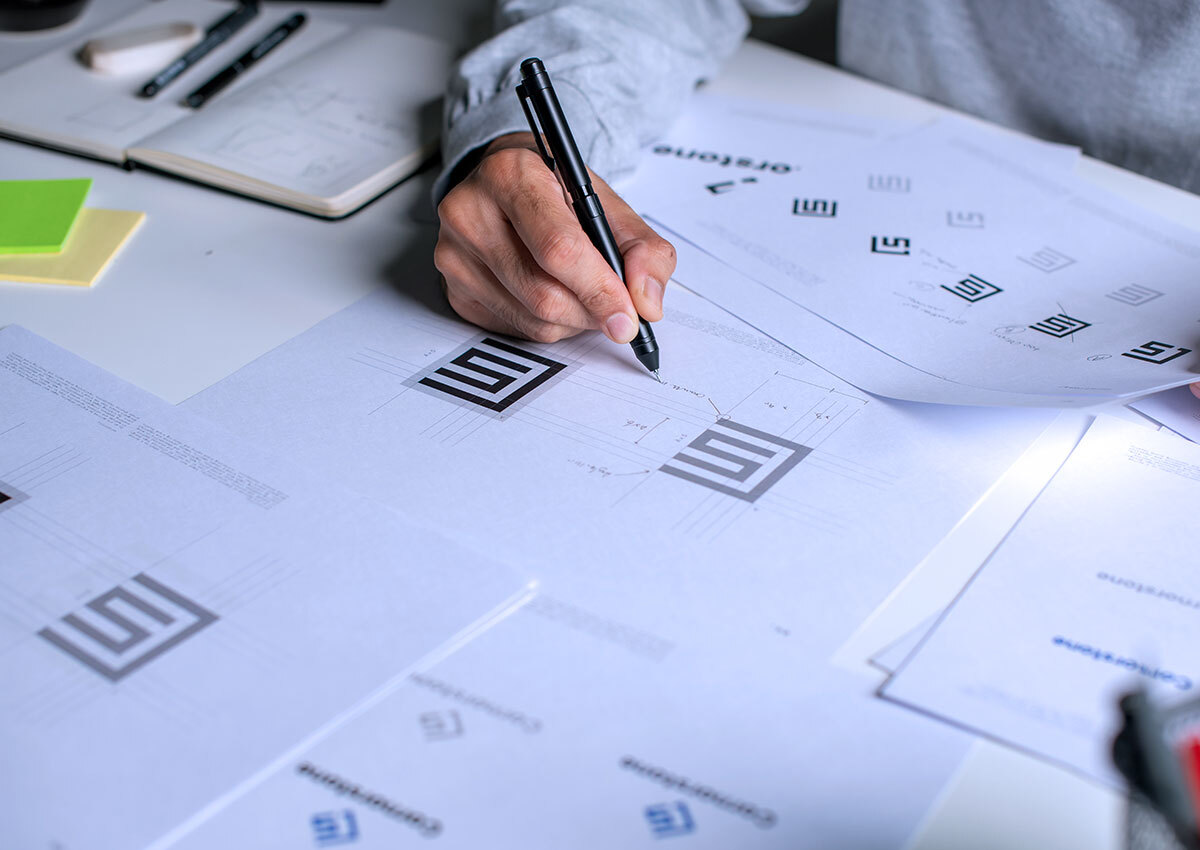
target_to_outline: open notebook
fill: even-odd
[[[236,5],[205,0],[163,0],[0,75],[0,134],[118,163],[134,163],[324,217],[339,217],[350,213],[415,171],[434,152],[439,121],[438,103],[453,55],[448,44],[390,27],[354,28],[310,16],[303,28],[199,110],[181,105],[184,96],[231,62],[296,9],[270,4],[258,17],[152,100],[136,94],[151,73],[110,77],[86,69],[74,54],[82,42],[98,35],[184,20],[205,28]]]

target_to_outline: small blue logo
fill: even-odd
[[[313,815],[311,821],[315,843],[319,847],[326,847],[356,842],[359,836],[355,814],[352,810],[347,809],[340,812],[324,812]]]
[[[664,838],[692,834],[695,830],[695,823],[686,803],[680,801],[673,803],[666,803],[647,806],[645,810],[645,817],[653,834],[657,838]]]

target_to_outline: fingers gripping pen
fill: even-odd
[[[594,246],[623,281],[625,276],[623,259],[602,208],[543,63],[538,58],[527,58],[521,65],[522,81],[516,90],[540,151],[548,166],[558,174],[569,197],[578,220]],[[639,362],[659,379],[659,356],[657,343],[649,323],[639,316],[637,336],[630,343]]]

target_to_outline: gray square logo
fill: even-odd
[[[1025,256],[1018,256],[1018,260],[1047,273],[1057,271],[1075,263],[1075,259],[1049,246],[1045,246]]]
[[[946,215],[948,226],[953,227],[977,229],[983,229],[985,226],[985,217],[983,213],[978,211],[958,210],[949,210]]]
[[[1129,284],[1106,294],[1107,298],[1132,306],[1139,306],[1154,300],[1164,295],[1163,292],[1138,284]]]
[[[905,194],[911,192],[911,179],[905,175],[876,173],[868,175],[867,186],[868,190],[873,191]]]
[[[659,469],[665,473],[749,502],[755,502],[811,452],[811,448],[724,418],[715,423],[696,438]]]
[[[191,637],[218,619],[216,615],[179,593],[142,573],[91,600],[80,609],[61,618],[61,625],[41,629],[37,634],[49,643],[110,681],[117,682]]]

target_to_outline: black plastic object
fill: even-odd
[[[33,31],[47,29],[63,25],[74,20],[86,7],[88,0],[0,0],[0,31]]]

